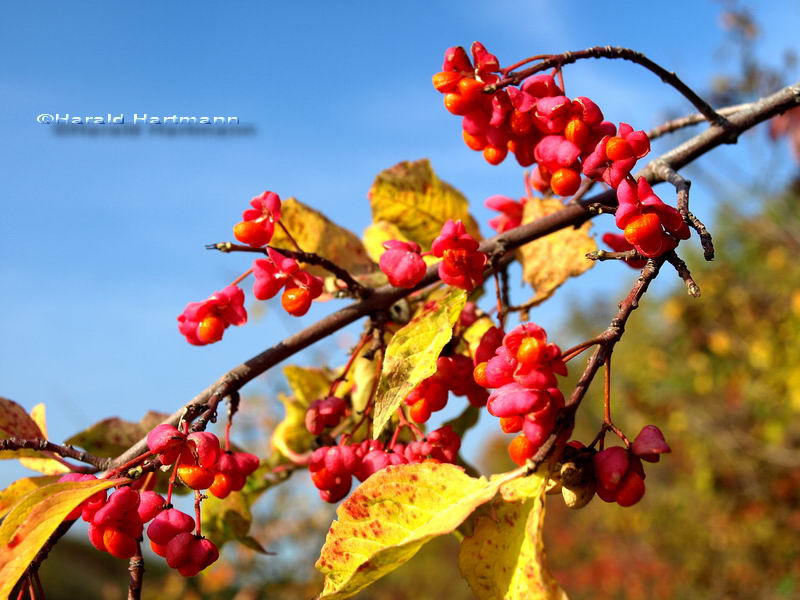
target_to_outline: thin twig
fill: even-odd
[[[652,140],[675,131],[704,122],[706,118],[702,113],[694,113],[679,118],[673,119],[653,128],[646,133],[651,141]],[[744,104],[733,105],[717,109],[717,113],[726,117],[740,111],[751,107],[753,103],[742,103]]]
[[[594,251],[593,251],[586,254],[586,258],[594,261],[621,260],[627,261],[638,260],[646,260],[647,258],[634,249],[632,250],[617,252],[611,252],[599,249]]]
[[[695,298],[699,298],[701,295],[701,290],[693,278],[685,262],[673,251],[671,251],[665,255],[667,260],[675,269],[686,285],[688,294]]]
[[[145,569],[143,557],[141,551],[141,543],[137,540],[137,552],[129,561],[129,577],[128,600],[140,600]]]
[[[515,85],[532,75],[554,67],[562,67],[582,59],[594,58],[621,59],[636,63],[660,77],[662,81],[672,86],[696,107],[699,112],[712,124],[724,128],[730,127],[727,119],[716,111],[673,72],[668,71],[641,53],[627,48],[607,46],[602,47],[597,46],[588,49],[554,55],[524,70],[509,74],[498,82],[483,88],[485,92],[489,93],[510,85]]]
[[[307,264],[318,266],[331,273],[344,282],[348,289],[358,298],[365,298],[370,295],[372,289],[361,284],[347,270],[331,261],[315,253],[304,252],[274,247],[253,247],[225,242],[205,245],[207,249],[214,249],[224,253],[235,252],[247,252],[263,254],[267,255],[267,248],[271,248],[286,256]]]
[[[704,251],[704,256],[705,260],[709,261],[713,260],[715,252],[712,238],[703,223],[689,211],[689,190],[692,183],[683,177],[665,161],[659,159],[651,162],[651,167],[660,178],[670,183],[676,188],[677,196],[677,204],[678,210],[686,223],[697,231]]]
[[[103,467],[107,459],[102,458],[77,449],[69,445],[61,445],[42,439],[24,439],[12,437],[0,440],[0,451],[5,450],[14,450],[27,449],[50,453],[66,458],[71,458],[91,465],[95,468],[88,470],[82,467],[66,464],[75,472],[79,472],[92,473]]]

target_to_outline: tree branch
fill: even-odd
[[[28,449],[55,454],[65,458],[71,458],[91,465],[95,468],[88,471],[81,467],[69,465],[75,472],[95,472],[99,469],[103,468],[106,463],[107,459],[95,456],[86,452],[77,449],[69,445],[59,445],[43,439],[24,439],[12,437],[0,440],[0,451],[5,450],[13,450]]]
[[[535,74],[554,67],[559,67],[576,62],[578,60],[592,58],[623,59],[640,65],[657,75],[664,82],[672,86],[696,107],[699,112],[712,124],[722,127],[728,127],[728,120],[716,111],[687,85],[673,72],[668,71],[641,53],[627,48],[607,46],[602,47],[597,46],[583,50],[564,53],[550,56],[535,65],[524,70],[509,74],[498,82],[485,87],[484,91],[489,93],[510,85],[514,85]]]
[[[397,301],[420,289],[438,281],[437,266],[432,265],[418,286],[412,289],[395,288],[389,285],[375,289],[369,297],[342,308],[228,371],[215,382],[196,396],[164,422],[175,425],[186,410],[197,411],[207,407],[213,397],[223,398],[275,365],[364,316],[386,311]],[[800,104],[800,83],[787,87],[755,103],[750,107],[731,116],[728,127],[713,126],[658,158],[673,169],[679,169],[714,148],[730,141],[732,135],[736,135],[772,117]],[[590,208],[597,205],[615,207],[616,193],[612,190],[598,194],[539,219],[483,241],[479,249],[490,254],[499,251],[507,253],[525,244],[566,227],[576,227],[599,214]],[[146,440],[143,438],[123,454],[105,464],[104,468],[122,464],[146,450]],[[653,167],[648,165],[636,175],[646,177],[652,184],[660,180]]]

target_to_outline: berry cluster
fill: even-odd
[[[535,165],[529,183],[540,192],[566,196],[576,193],[584,176],[616,189],[620,206],[616,221],[629,245],[645,256],[654,257],[675,248],[679,240],[689,238],[689,230],[682,216],[673,208],[665,204],[654,194],[645,180],[634,181],[631,172],[637,161],[649,153],[650,141],[646,133],[621,122],[618,128],[604,119],[602,111],[591,99],[584,97],[568,98],[550,74],[539,74],[528,77],[517,86],[501,82],[499,61],[477,41],[472,46],[472,62],[461,46],[446,50],[442,71],[433,76],[434,87],[444,95],[445,106],[451,113],[461,116],[464,140],[471,149],[482,151],[489,164],[500,164],[510,150],[523,167]],[[487,206],[503,213],[489,224],[500,233],[520,225],[523,205],[501,195],[487,199]],[[500,83],[497,89],[485,87]]]
[[[312,300],[321,295],[323,287],[323,283],[321,279],[302,270],[296,260],[285,256],[276,250],[268,247],[267,258],[255,260],[253,264],[253,272],[255,279],[253,290],[255,297],[260,300],[266,300],[272,298],[283,288],[282,305],[287,312],[295,316],[302,316],[306,314],[310,307]]]
[[[419,383],[406,397],[404,401],[409,408],[409,416],[416,423],[425,423],[430,417],[432,413],[443,409],[447,403],[449,392],[457,396],[466,396],[471,405],[479,407],[486,405],[488,398],[488,394],[486,390],[475,382],[471,375],[474,367],[473,362],[468,356],[455,354],[451,356],[440,356],[437,360],[437,370],[435,374]]]
[[[558,346],[547,342],[545,330],[531,322],[519,326],[504,336],[499,328],[492,328],[484,334],[476,354],[476,364],[473,375],[476,382],[487,388],[494,388],[488,399],[487,408],[489,413],[501,419],[501,428],[507,433],[523,432],[510,443],[509,452],[513,460],[520,465],[533,456],[552,431],[559,411],[564,405],[564,398],[558,387],[556,375],[567,375],[567,369]]]
[[[234,491],[242,490],[248,476],[258,468],[259,460],[255,455],[243,452],[232,452],[229,448],[223,451],[216,435],[208,432],[183,433],[174,426],[162,424],[154,428],[147,436],[147,443],[151,452],[158,455],[163,465],[176,465],[177,473],[181,480],[187,487],[197,490],[207,489],[217,497],[224,498]]]
[[[410,442],[406,444],[396,443],[384,444],[377,440],[367,440],[358,444],[329,446],[320,447],[312,453],[309,466],[312,481],[319,491],[321,497],[324,501],[332,503],[343,499],[350,491],[353,477],[363,481],[376,472],[390,465],[418,463],[425,461],[454,463],[461,443],[460,437],[448,425],[431,432],[423,439]]]
[[[422,256],[431,255],[442,259],[438,267],[439,278],[446,284],[469,291],[482,284],[488,259],[486,254],[478,250],[480,243],[466,231],[463,221],[448,219],[442,227],[439,235],[433,240],[430,252],[420,253],[420,247],[417,243],[392,240],[383,243],[386,250],[381,257],[379,265],[391,284],[397,287],[413,288],[421,281],[425,274],[426,268]]]
[[[256,280],[253,289],[254,296],[261,301],[275,297],[283,288],[282,306],[290,314],[301,317],[307,313],[313,300],[322,294],[323,284],[321,279],[301,269],[297,261],[272,248],[267,248],[267,258],[255,260],[251,269],[222,291],[217,292],[205,301],[189,303],[178,318],[179,330],[192,345],[204,345],[214,343],[222,339],[224,331],[229,325],[244,325],[247,321],[247,314],[244,305],[244,293],[236,284],[252,273]],[[275,192],[266,191],[250,202],[252,208],[243,212],[243,220],[233,228],[236,239],[252,247],[262,248],[272,240],[276,224],[280,224],[281,212],[281,200]]]
[[[118,558],[130,558],[137,554],[145,525],[150,522],[147,531],[151,547],[156,554],[166,558],[167,564],[185,576],[193,576],[217,560],[219,553],[214,543],[201,536],[199,526],[193,517],[173,508],[171,504],[172,482],[166,500],[154,491],[137,491],[133,487],[145,480],[139,480],[131,486],[121,486],[106,498],[106,491],[96,493],[73,510],[66,518],[72,521],[80,516],[89,523],[89,538],[94,547]],[[163,466],[174,465],[178,475],[187,486],[196,490],[207,489],[218,498],[224,498],[233,491],[242,489],[248,476],[259,466],[257,456],[242,452],[222,451],[217,436],[207,432],[185,433],[170,425],[159,425],[148,434],[147,441],[150,452],[144,455],[157,454]],[[59,481],[80,481],[95,478],[91,475],[66,474]],[[197,502],[198,518],[200,498]]]
[[[129,486],[121,486],[106,498],[106,490],[95,494],[70,513],[66,518],[72,521],[80,516],[89,523],[88,536],[91,543],[96,549],[108,553],[117,558],[126,559],[133,557],[139,552],[139,542],[142,538],[145,523],[151,522],[147,531],[153,551],[166,559],[169,566],[176,569],[184,576],[193,576],[217,560],[219,553],[213,542],[193,533],[196,524],[192,517],[173,508],[155,491],[138,491]],[[76,481],[94,479],[92,475],[66,474],[58,481]]]
[[[197,345],[204,345],[216,342],[221,339],[226,328],[230,325],[240,326],[247,322],[247,313],[244,307],[244,292],[233,284],[214,294],[206,300],[201,302],[190,302],[178,318],[179,330],[190,344]]]
[[[614,502],[624,507],[637,503],[645,494],[645,473],[641,461],[658,462],[661,453],[671,452],[660,430],[655,425],[648,425],[642,429],[631,446],[626,449],[618,446],[606,448],[594,455],[593,462],[597,485],[597,495],[605,502]]]

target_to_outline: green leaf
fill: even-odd
[[[410,322],[395,333],[388,345],[377,393],[372,435],[377,438],[392,415],[410,391],[420,382],[435,373],[437,360],[441,351],[451,338],[453,327],[466,301],[467,295],[465,291],[457,288],[448,287],[433,293],[422,305]]]
[[[421,463],[388,467],[369,477],[337,510],[338,520],[333,523],[316,565],[317,569],[325,575],[324,588],[319,600],[343,599],[350,597],[368,585],[406,562],[427,542],[435,537],[452,532],[479,506],[492,498],[502,484],[519,475],[519,470],[493,480],[471,478],[458,467],[448,464]]]
[[[429,249],[433,240],[440,232],[442,226],[448,219],[462,220],[468,232],[477,239],[481,239],[477,224],[469,213],[467,199],[457,190],[437,177],[427,159],[410,162],[402,162],[382,172],[377,176],[369,193],[374,225],[364,234],[373,259],[382,242],[399,233],[401,237],[393,238],[415,241],[424,249]]]
[[[22,497],[39,488],[56,482],[59,477],[58,475],[49,475],[45,476],[27,477],[13,482],[6,488],[0,492],[0,518],[7,513],[10,508],[19,501]]]
[[[501,494],[474,516],[473,532],[462,540],[458,567],[479,600],[566,600],[566,595],[546,569],[542,535],[544,512],[544,502],[547,477],[538,473],[512,481],[501,487]]]
[[[83,448],[88,452],[97,456],[106,457],[116,457],[122,453],[146,435],[156,425],[168,418],[169,414],[150,411],[144,415],[139,423],[130,422],[116,417],[107,418],[92,425],[87,429],[69,438],[66,443]]]
[[[124,479],[54,483],[34,490],[20,500],[6,516],[0,528],[0,598],[7,598],[15,584],[52,534],[74,508],[96,492],[129,481]]]
[[[315,253],[328,259],[355,275],[367,273],[375,270],[375,265],[369,257],[360,239],[353,233],[329,220],[325,215],[292,197],[282,201],[281,212],[281,220],[303,251]],[[292,250],[296,249],[279,226],[276,228],[271,244],[276,247]],[[330,274],[320,267],[307,265],[305,269],[316,275],[324,277]]]

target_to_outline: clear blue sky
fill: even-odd
[[[493,168],[463,146],[458,120],[445,112],[430,82],[446,47],[481,40],[507,64],[529,55],[609,44],[638,48],[700,89],[726,65],[713,54],[720,44],[719,5],[713,2],[460,2],[148,2],[125,6],[98,2],[7,2],[0,17],[0,157],[1,245],[0,393],[29,407],[46,402],[52,439],[61,440],[98,419],[115,414],[135,420],[150,407],[172,412],[229,368],[299,328],[306,321],[282,318],[268,306],[267,317],[248,327],[229,330],[222,344],[201,348],[190,347],[177,332],[175,319],[188,301],[203,299],[246,268],[247,258],[208,253],[202,245],[230,238],[230,228],[250,198],[266,189],[302,199],[358,233],[370,222],[366,194],[375,174],[401,160],[429,157],[441,177],[459,187],[470,199],[486,234],[484,199],[493,194],[521,195],[521,170],[512,162]],[[595,98],[609,119],[648,128],[669,108],[690,112],[690,106],[651,74],[629,64],[594,61],[566,69],[568,93]],[[53,127],[35,123],[38,113],[237,115],[254,135],[153,135],[149,128],[137,136],[55,135]],[[796,39],[800,17],[796,4],[763,1],[755,12],[766,30],[760,52],[774,62]],[[563,299],[587,297],[632,275],[619,264],[591,274],[558,296]],[[536,314],[543,324],[554,328],[564,316],[565,302]],[[694,187],[699,214],[711,217],[709,188]],[[8,462],[0,467],[0,484],[19,474]],[[330,303],[310,313],[317,317],[335,308]]]

